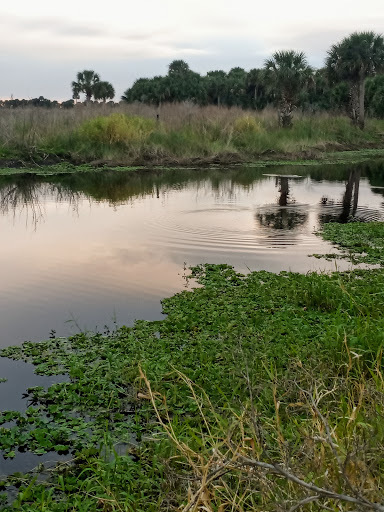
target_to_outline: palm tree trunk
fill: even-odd
[[[279,116],[280,120],[279,123],[281,127],[286,128],[291,128],[292,126],[292,103],[284,97],[283,97],[280,104],[280,109]]]
[[[353,82],[350,88],[350,110],[349,115],[353,124],[358,126],[359,120],[359,89],[358,84],[354,83]]]
[[[364,130],[365,122],[365,104],[364,106],[365,98],[365,80],[364,77],[360,78],[359,87],[359,127]]]

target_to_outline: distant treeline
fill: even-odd
[[[33,106],[33,107],[56,108],[73,108],[75,105],[75,101],[72,99],[61,102],[54,100],[50,100],[42,96],[37,97],[39,98],[25,99],[20,99],[0,100],[0,107],[5,108],[12,108]],[[110,104],[114,105],[114,102],[107,102]]]
[[[133,86],[125,91],[122,100],[129,103],[138,102],[159,106],[163,103],[172,103],[188,101],[201,105],[236,106],[246,109],[262,110],[269,105],[275,105],[278,99],[274,91],[268,87],[264,69],[253,69],[248,72],[239,67],[231,69],[228,73],[221,71],[212,71],[203,76],[189,69],[186,63],[182,73],[169,73],[165,76],[157,76],[153,78],[141,78],[136,81]],[[342,113],[347,112],[350,100],[349,85],[346,81],[333,85],[329,84],[325,69],[315,70],[313,77],[313,85],[300,93],[297,106],[305,111],[332,111]],[[384,118],[384,75],[381,74],[367,79],[365,100],[368,114],[372,117]],[[0,107],[7,108],[25,107],[29,106],[51,108],[72,108],[76,105],[73,99],[61,102],[41,97],[30,99],[20,99],[0,100]],[[109,100],[108,105],[115,106],[115,102]],[[175,61],[169,65],[170,69],[178,61]]]
[[[262,110],[269,105],[276,106],[279,100],[279,96],[274,88],[271,88],[265,69],[252,69],[248,72],[239,67],[232,68],[228,73],[222,70],[209,72],[203,76],[189,69],[188,64],[183,61],[174,61],[169,66],[169,73],[165,76],[156,76],[152,78],[141,78],[135,81],[132,87],[126,90],[122,99],[129,103],[136,102],[157,105],[168,102],[172,103],[188,101],[201,105],[236,106],[246,109]],[[347,113],[350,102],[350,85],[346,80],[332,85],[328,78],[327,70],[323,68],[313,72],[311,84],[300,92],[297,99],[297,106],[305,111],[332,111],[340,113]],[[373,117],[384,117],[384,74],[367,79],[365,100],[368,114]]]

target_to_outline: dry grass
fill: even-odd
[[[64,135],[78,128],[86,121],[101,116],[106,116],[115,113],[142,117],[148,119],[156,119],[158,115],[167,128],[177,130],[190,123],[200,125],[209,122],[219,123],[224,128],[245,114],[244,110],[236,107],[228,108],[219,108],[214,106],[202,107],[187,103],[177,104],[167,104],[159,108],[143,104],[128,104],[122,103],[116,106],[112,106],[100,104],[94,104],[87,107],[82,104],[78,104],[72,109],[64,109],[31,107],[11,109],[0,109],[0,142],[10,146],[16,143],[33,143],[38,144],[51,135]],[[277,127],[277,113],[272,110],[266,110],[258,116],[262,119],[271,127]],[[248,115],[255,116],[255,111],[249,111]]]
[[[279,129],[277,112],[270,108],[261,112],[245,111],[239,108],[219,108],[214,106],[200,107],[193,104],[167,104],[158,109],[147,105],[123,103],[117,106],[99,105],[84,106],[80,104],[71,109],[47,109],[34,107],[0,110],[0,156],[7,157],[22,152],[26,155],[56,155],[83,161],[98,159],[128,164],[149,162],[158,163],[169,161],[180,162],[190,159],[222,159],[229,155],[239,161],[268,153],[289,154],[298,154],[312,150],[319,153],[329,148],[352,149],[370,146],[380,146],[384,123],[379,121],[369,121],[364,132],[353,127],[347,118],[326,113],[311,115],[296,112],[292,130]],[[154,120],[159,116],[159,121],[152,132],[138,144],[133,144],[129,141],[102,145],[96,144],[86,138],[81,127],[97,118],[113,115],[120,114]]]
[[[247,511],[262,512],[270,510],[294,512],[299,509],[341,511],[370,510],[384,512],[383,493],[384,483],[382,461],[384,442],[382,419],[384,411],[384,380],[382,372],[381,353],[370,375],[359,367],[359,358],[347,348],[347,360],[331,383],[306,372],[301,362],[302,375],[308,389],[303,389],[299,381],[279,382],[273,374],[270,381],[263,384],[272,388],[274,413],[268,417],[250,388],[249,400],[240,413],[228,407],[227,411],[218,411],[210,401],[204,390],[194,384],[183,374],[176,372],[178,380],[187,387],[200,412],[201,422],[200,428],[191,428],[189,439],[180,439],[176,433],[164,397],[154,391],[145,374],[140,372],[158,420],[174,447],[176,453],[168,460],[169,472],[174,482],[175,493],[174,502],[179,502],[177,509],[186,512]]]

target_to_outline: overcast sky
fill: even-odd
[[[311,3],[307,0],[134,0],[110,0],[104,4],[88,0],[14,0],[8,2],[1,0],[0,8],[0,98],[30,98],[42,95],[51,99],[69,99],[72,95],[70,84],[79,70],[92,69],[114,85],[118,99],[136,78],[165,74],[169,63],[174,59],[185,59],[192,69],[201,73],[216,69],[228,70],[237,65],[249,69],[262,66],[265,59],[278,49],[292,49],[304,51],[313,67],[321,67],[328,47],[353,31],[368,30],[384,33],[384,0],[325,0]]]

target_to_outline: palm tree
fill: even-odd
[[[365,121],[365,111],[364,107],[365,95],[365,82],[367,77],[372,76],[384,70],[384,41],[383,36],[370,31],[371,32],[355,32],[330,48],[326,61],[326,65],[330,80],[334,82],[338,81],[347,81],[350,85],[350,116],[353,123],[363,129]]]
[[[100,81],[99,75],[92,70],[86,70],[77,73],[77,82],[73,81],[71,85],[72,87],[73,95],[77,95],[82,91],[86,96],[86,103],[88,104],[94,94],[94,90],[95,84]]]
[[[93,91],[95,99],[96,100],[103,100],[103,103],[105,103],[107,99],[113,99],[115,95],[115,91],[111,83],[106,81],[99,81],[94,84]]]
[[[201,78],[199,74],[191,70],[186,62],[182,60],[173,60],[168,67],[168,75],[163,80],[164,85],[168,92],[167,96],[170,102],[180,102],[187,101],[198,102],[201,91]]]
[[[72,99],[76,101],[80,99],[80,92],[77,86],[78,85],[74,86],[75,82],[73,82],[72,85],[72,90],[73,94],[72,95]]]
[[[174,60],[169,64],[168,69],[168,75],[183,75],[187,74],[190,70],[189,65],[183,60]]]
[[[288,51],[279,51],[274,53],[271,59],[265,60],[265,78],[270,87],[274,92],[279,102],[279,121],[281,126],[288,128],[292,126],[292,113],[296,106],[299,94],[310,81],[313,72],[307,61],[304,52]]]

